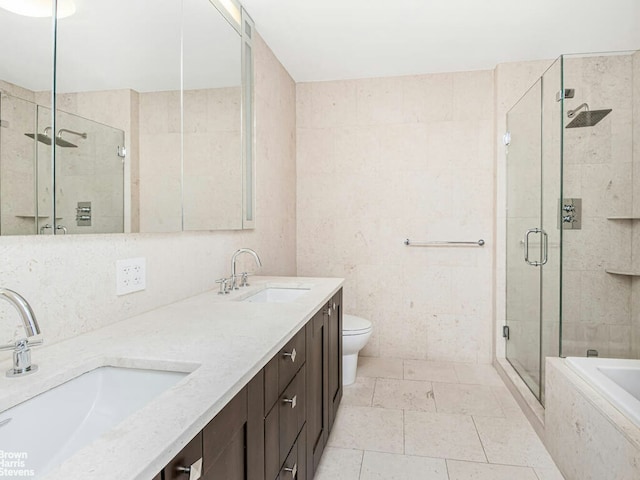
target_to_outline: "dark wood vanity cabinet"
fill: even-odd
[[[312,480],[325,447],[342,395],[342,290],[339,290],[309,321],[225,407],[169,464],[154,480],[188,480],[190,467],[201,458],[202,480]]]

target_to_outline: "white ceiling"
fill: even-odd
[[[493,68],[499,63],[514,61],[552,59],[564,53],[576,53],[640,49],[640,0],[339,0],[241,0],[256,24],[256,28],[295,80],[301,82],[472,70]]]

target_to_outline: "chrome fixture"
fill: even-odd
[[[485,240],[481,239],[477,241],[441,241],[419,242],[413,242],[406,238],[403,243],[407,246],[420,247],[443,246],[480,246],[480,247],[485,245]]]
[[[556,93],[556,101],[559,102],[562,100],[567,99],[574,98],[575,94],[575,89],[565,89]]]
[[[239,286],[237,285],[236,262],[237,257],[241,254],[246,253],[251,254],[254,258],[258,267],[262,267],[262,263],[259,257],[255,251],[249,248],[241,248],[234,253],[232,257],[232,269],[230,281],[231,281],[231,285],[230,290],[239,289]],[[248,276],[245,271],[243,274],[243,285],[241,286],[247,285],[246,280],[246,276]]]
[[[92,222],[92,206],[91,202],[78,202],[76,209],[76,218],[77,226],[91,226]]]
[[[574,118],[565,128],[577,128],[594,126],[598,123],[613,110],[611,109],[606,109],[590,111],[589,107],[587,103],[583,103],[576,108],[567,112],[568,118]],[[581,112],[576,116],[576,114],[583,109],[585,110]]]
[[[582,209],[582,199],[578,198],[564,198],[559,203],[559,219],[558,228],[576,230],[581,229]]]
[[[31,352],[28,345],[37,345],[42,343],[42,339],[29,343],[28,337],[32,337],[41,333],[37,320],[33,311],[26,299],[16,292],[5,288],[0,288],[0,297],[6,300],[14,306],[18,312],[22,320],[24,329],[26,334],[26,338],[20,338],[13,344],[0,346],[0,350],[13,350],[13,368],[9,369],[5,374],[9,377],[23,376],[37,371],[37,366],[31,364]]]
[[[86,139],[88,135],[85,133],[77,132],[72,130],[64,129],[60,129],[57,134],[55,138],[55,142],[56,146],[67,148],[77,148],[77,145],[70,142],[62,138],[62,133],[69,133],[80,137]],[[52,127],[46,127],[43,133],[25,133],[25,137],[26,136],[30,138],[35,139],[40,142],[47,145],[51,145],[52,143],[51,133]]]

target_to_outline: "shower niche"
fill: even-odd
[[[159,3],[148,0],[98,0],[90,2],[76,2],[75,14],[55,20],[55,66],[52,60],[54,19],[25,17],[0,8],[0,42],[27,46],[23,49],[3,49],[0,55],[0,235],[147,232],[174,232],[186,230],[234,230],[254,227],[253,122],[253,23],[237,1],[199,0],[173,0]],[[112,25],[119,25],[116,36]]]
[[[507,149],[506,325],[508,334],[505,338],[507,359],[537,398],[544,404],[545,357],[584,356],[596,350],[601,357],[640,358],[640,221],[640,133],[640,52],[624,52],[560,56],[506,115],[510,139]]]

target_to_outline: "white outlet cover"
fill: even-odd
[[[146,260],[143,256],[138,258],[119,260],[116,263],[116,293],[118,296],[138,291],[144,290],[146,287]]]

